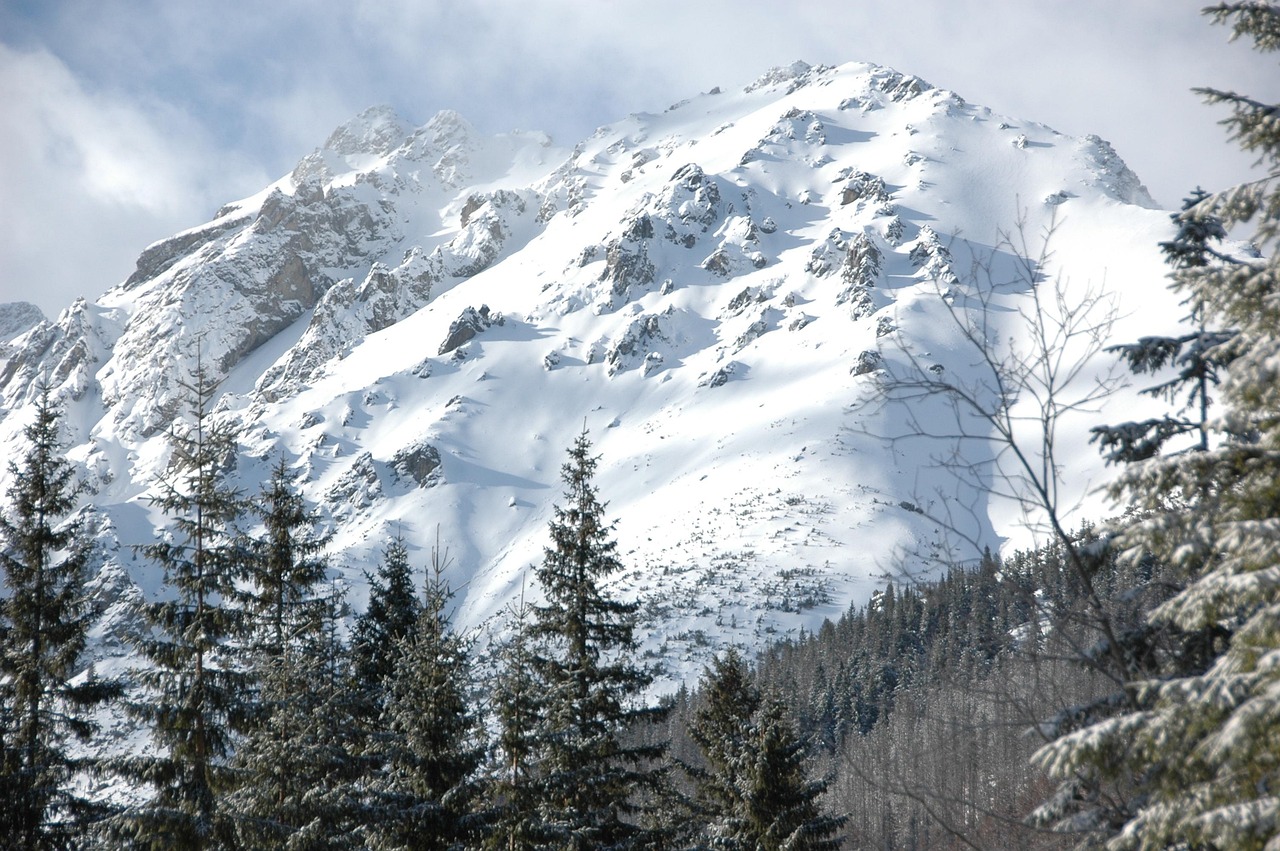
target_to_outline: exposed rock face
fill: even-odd
[[[438,354],[443,355],[453,352],[476,337],[480,333],[495,325],[503,325],[505,320],[500,314],[495,316],[491,315],[488,305],[482,305],[479,309],[468,306],[450,326],[448,334],[438,349]]]
[[[453,112],[413,128],[385,107],[368,110],[340,127],[277,182],[220,209],[212,221],[147,247],[130,277],[95,303],[78,301],[53,320],[0,308],[0,442],[15,446],[34,390],[46,378],[67,410],[68,452],[88,488],[100,538],[101,647],[121,648],[137,603],[155,592],[155,575],[129,555],[156,522],[147,503],[168,460],[166,434],[183,414],[190,371],[198,364],[220,383],[214,414],[241,430],[235,483],[252,494],[271,460],[283,459],[333,535],[330,556],[353,588],[392,527],[402,528],[415,554],[429,553],[436,525],[457,551],[458,623],[466,629],[499,622],[523,571],[541,552],[563,449],[584,424],[601,444],[600,491],[614,502],[628,568],[617,590],[641,603],[657,652],[680,658],[671,676],[694,672],[718,642],[744,642],[814,624],[864,593],[875,556],[932,534],[924,520],[897,508],[911,487],[934,488],[933,472],[860,439],[878,429],[860,402],[911,350],[922,363],[965,378],[947,316],[989,297],[966,274],[1020,198],[1046,199],[1027,212],[1033,234],[1056,209],[1065,229],[1088,223],[1090,252],[1060,259],[1082,281],[1108,251],[1095,234],[1167,227],[1167,216],[1140,209],[1141,185],[1101,139],[1072,140],[1025,121],[1008,123],[914,77],[872,66],[812,67],[798,63],[721,94],[696,96],[660,115],[633,114],[565,151],[538,133],[484,138]],[[1014,336],[1018,291],[1002,289],[1001,335]],[[978,536],[995,539],[982,494],[969,493]],[[1153,244],[1149,280],[1161,288],[1164,266]],[[794,588],[797,575],[823,590],[812,594]]]
[[[0,305],[0,341],[11,339],[45,320],[43,313],[37,306],[28,302],[14,302]]]
[[[398,451],[390,463],[398,479],[408,479],[420,487],[427,487],[435,485],[440,481],[441,469],[441,457],[437,448],[428,443],[416,443]]]

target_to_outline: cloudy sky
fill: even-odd
[[[801,59],[812,64],[870,60],[916,74],[971,101],[1075,135],[1096,133],[1112,143],[1162,204],[1172,208],[1193,185],[1219,188],[1247,177],[1251,160],[1227,144],[1216,113],[1188,90],[1208,84],[1274,100],[1280,97],[1275,58],[1257,54],[1199,15],[1200,0],[738,0],[223,0],[0,0],[0,301],[30,300],[52,316],[78,295],[94,298],[128,275],[140,250],[151,242],[207,220],[222,203],[249,195],[286,172],[343,121],[372,104],[388,103],[415,124],[442,108],[456,109],[482,130],[542,129],[567,146],[631,111],[656,111],[702,90],[745,85],[770,67]]]

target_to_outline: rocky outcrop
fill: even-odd
[[[468,307],[451,323],[448,333],[438,349],[438,355],[444,355],[455,351],[484,331],[495,325],[501,326],[506,322],[502,314],[491,314],[488,305],[482,305],[478,308]]]

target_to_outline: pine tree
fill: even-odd
[[[152,665],[134,673],[145,695],[130,705],[130,712],[150,726],[157,754],[124,758],[115,763],[119,773],[153,787],[153,797],[113,819],[109,827],[113,840],[136,848],[195,849],[236,847],[232,821],[223,802],[233,785],[233,773],[227,761],[236,734],[247,728],[251,708],[246,701],[250,685],[248,674],[237,666],[230,642],[245,635],[243,611],[229,604],[237,596],[236,580],[244,574],[247,557],[237,525],[245,511],[244,499],[226,480],[236,458],[235,429],[210,413],[215,384],[199,364],[190,381],[181,384],[189,395],[191,421],[170,431],[171,459],[155,503],[170,519],[170,527],[161,541],[142,547],[143,553],[161,566],[172,598],[148,606],[151,633],[138,639],[139,650]]]
[[[652,836],[640,823],[640,802],[656,791],[664,777],[656,764],[664,749],[655,745],[629,745],[625,737],[628,729],[645,721],[659,721],[660,711],[642,705],[643,693],[653,676],[634,660],[636,605],[613,599],[601,583],[620,570],[612,524],[607,523],[593,480],[598,461],[585,432],[578,436],[562,469],[565,506],[556,506],[550,527],[551,543],[535,573],[547,602],[534,608],[529,638],[533,640],[532,671],[538,696],[536,731],[529,782],[536,788],[539,842],[551,847],[574,849],[638,847]]]
[[[378,851],[448,851],[478,840],[482,819],[478,811],[479,793],[476,777],[484,752],[479,722],[471,707],[469,641],[452,631],[447,608],[453,594],[443,576],[446,560],[437,548],[425,586],[425,599],[411,632],[396,643],[395,668],[388,685],[381,731],[373,743],[381,768],[371,783],[375,810],[384,813],[371,824],[369,847]]]
[[[362,785],[373,764],[362,752],[357,695],[350,687],[350,660],[340,634],[346,608],[339,590],[335,589],[320,599],[323,609],[313,627],[296,635],[277,657],[270,657],[259,674],[262,702],[268,711],[263,722],[253,728],[235,754],[234,765],[242,781],[229,798],[242,848],[328,851],[363,848],[362,830],[372,819]]]
[[[784,704],[775,697],[762,697],[753,682],[748,668],[737,652],[731,651],[715,661],[704,677],[705,705],[697,711],[689,734],[702,750],[709,769],[695,774],[703,817],[707,820],[705,836],[707,846],[735,851],[833,851],[841,845],[837,833],[845,819],[823,814],[817,801],[826,790],[826,782],[807,779],[805,747]]]
[[[408,553],[403,538],[398,536],[387,545],[376,577],[369,577],[370,591],[367,609],[357,620],[353,630],[352,649],[356,682],[371,696],[372,705],[380,708],[385,685],[394,672],[396,643],[408,636],[413,629],[421,606],[415,593]]]
[[[1150,678],[1130,684],[1137,709],[1083,728],[1043,748],[1036,759],[1065,778],[1103,760],[1118,759],[1143,791],[1121,821],[1110,826],[1108,848],[1273,848],[1280,840],[1280,650],[1280,366],[1280,180],[1280,107],[1231,93],[1202,90],[1211,102],[1231,105],[1234,114],[1225,121],[1242,147],[1256,153],[1268,172],[1264,178],[1206,198],[1183,215],[1189,219],[1221,218],[1225,227],[1256,220],[1256,243],[1271,256],[1178,269],[1173,286],[1206,307],[1209,319],[1236,330],[1221,392],[1224,411],[1205,450],[1153,458],[1125,469],[1112,492],[1139,510],[1139,521],[1123,529],[1120,540],[1135,561],[1155,552],[1188,580],[1183,589],[1151,614],[1153,624],[1170,624],[1193,635],[1217,628],[1222,639],[1207,647],[1203,673]],[[1249,36],[1262,51],[1280,50],[1280,5],[1262,2],[1220,3],[1205,10],[1216,22],[1233,24],[1233,37]]]
[[[745,759],[754,718],[761,705],[761,698],[745,662],[737,651],[732,649],[714,660],[703,676],[702,685],[704,704],[696,711],[689,729],[690,738],[697,744],[707,765],[707,769],[692,771],[697,787],[697,803],[709,845],[727,848],[746,847],[736,838],[742,830],[745,809],[744,792]]]
[[[94,808],[70,790],[70,780],[83,764],[68,751],[71,742],[87,740],[96,730],[87,711],[113,694],[115,689],[94,679],[74,683],[91,618],[84,593],[89,545],[78,518],[68,519],[78,493],[73,467],[61,453],[59,429],[61,414],[45,388],[41,388],[33,421],[23,431],[29,447],[19,463],[10,462],[9,509],[0,515],[0,564],[6,595],[0,604],[0,744],[3,748],[2,781],[6,847],[17,849],[62,848],[94,813]]]
[[[1171,404],[1186,399],[1173,414],[1136,423],[1094,427],[1091,432],[1110,462],[1134,463],[1155,456],[1173,439],[1194,434],[1193,450],[1204,451],[1209,448],[1211,395],[1221,382],[1222,373],[1236,353],[1229,344],[1235,332],[1208,329],[1206,325],[1210,308],[1201,294],[1192,292],[1183,301],[1196,330],[1180,335],[1156,335],[1145,337],[1135,343],[1112,346],[1106,350],[1120,355],[1134,374],[1156,374],[1170,366],[1176,368],[1176,375],[1141,391],[1145,395],[1162,398]],[[1198,187],[1184,202],[1182,212],[1171,215],[1179,230],[1174,239],[1160,244],[1175,274],[1188,270],[1202,271],[1214,265],[1235,265],[1239,262],[1217,247],[1227,235],[1220,219],[1214,215],[1188,216],[1210,197]]]
[[[255,504],[255,510],[264,525],[264,537],[252,543],[248,577],[253,586],[246,607],[253,620],[256,652],[268,660],[282,655],[290,642],[316,630],[329,605],[327,600],[317,595],[316,589],[325,579],[328,564],[321,555],[329,537],[316,533],[317,518],[307,508],[302,496],[293,488],[285,461],[281,458]]]
[[[486,787],[489,796],[486,808],[493,816],[483,846],[492,851],[521,851],[538,847],[539,821],[537,814],[537,792],[532,772],[536,743],[536,729],[540,705],[538,688],[533,675],[533,655],[530,633],[532,610],[525,600],[522,588],[521,598],[507,612],[509,636],[499,648],[497,655],[498,676],[490,699],[497,728],[496,761]]]

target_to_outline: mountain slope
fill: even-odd
[[[710,91],[656,114],[632,114],[566,151],[538,133],[482,138],[453,112],[415,129],[384,108],[361,113],[270,188],[220,209],[212,221],[146,248],[133,275],[93,304],[79,302],[12,341],[0,367],[1,437],[12,445],[40,375],[68,405],[73,459],[84,468],[102,547],[104,624],[127,621],[127,601],[162,592],[158,571],[129,555],[161,523],[146,499],[166,458],[165,430],[182,409],[179,383],[198,359],[222,378],[220,410],[243,428],[239,480],[252,491],[280,456],[333,529],[332,562],[362,606],[365,569],[391,534],[404,533],[420,566],[437,536],[449,547],[462,627],[490,624],[521,589],[528,566],[539,560],[565,448],[584,426],[603,455],[598,484],[610,505],[627,571],[616,588],[644,603],[647,648],[676,676],[695,670],[712,647],[814,625],[865,597],[903,549],[930,545],[939,532],[919,509],[946,494],[971,517],[970,533],[995,549],[1018,518],[983,493],[964,492],[920,450],[871,438],[901,426],[901,415],[860,405],[877,379],[877,365],[910,351],[939,370],[972,368],[948,308],[992,291],[1001,335],[1022,335],[1028,282],[1016,279],[1017,260],[999,235],[1019,223],[1031,241],[1056,222],[1045,278],[1063,274],[1069,299],[1105,287],[1122,316],[1142,308],[1142,327],[1177,316],[1156,245],[1171,229],[1138,180],[1103,140],[1067,138],[1041,125],[1001,117],[913,77],[866,64],[814,69],[797,62],[734,92]],[[1072,453],[1071,481],[1079,491],[1100,471],[1081,427],[1061,438]],[[966,463],[988,462],[990,448],[976,447]]]

